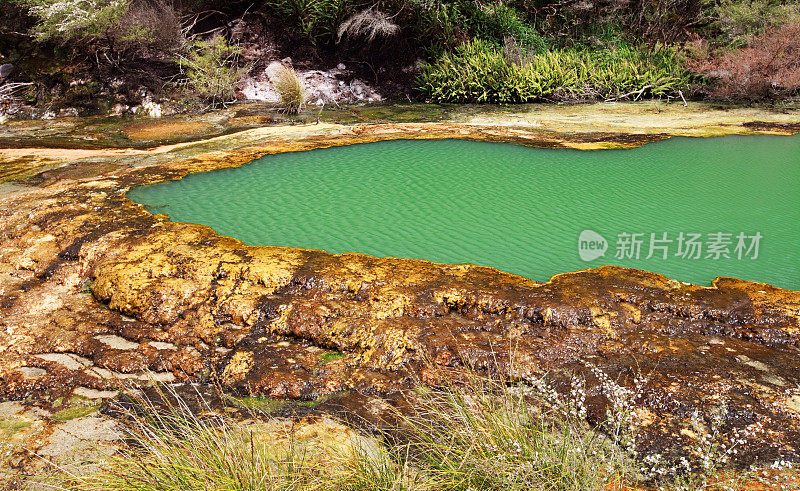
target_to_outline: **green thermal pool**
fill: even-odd
[[[175,221],[201,223],[252,245],[276,245],[423,259],[446,263],[470,263],[491,266],[543,282],[554,274],[612,263],[657,272],[679,280],[706,285],[717,276],[732,276],[800,291],[800,137],[744,136],[700,139],[678,138],[626,150],[585,151],[531,148],[509,144],[449,140],[433,141],[389,141],[266,156],[242,167],[190,175],[182,179],[132,190],[128,195],[154,213],[166,213]],[[606,247],[605,255],[596,257]]]

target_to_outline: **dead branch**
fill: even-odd
[[[620,99],[627,98],[635,94],[634,102],[638,100],[643,94],[647,90],[653,87],[651,83],[639,89],[619,96],[618,97],[606,99],[604,102],[614,102]]]

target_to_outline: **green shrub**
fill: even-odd
[[[504,3],[500,2],[488,5],[483,5],[476,2],[466,2],[463,8],[465,15],[464,24],[473,34],[477,38],[492,41],[498,44],[503,42],[508,37],[515,39],[521,46],[541,51],[547,48],[545,40],[536,33],[535,29],[522,18],[518,11]]]
[[[712,15],[715,20],[712,27],[719,30],[718,41],[727,46],[734,47],[743,47],[755,36],[759,35],[768,29],[782,25],[788,22],[791,18],[800,16],[800,2],[794,1],[783,2],[772,0],[723,0],[716,5]]]
[[[546,49],[546,41],[536,31],[533,25],[528,22],[520,11],[505,2],[498,0],[486,4],[472,0],[408,0],[403,7],[411,11],[411,16],[403,19],[412,37],[432,55],[437,55],[469,39],[474,38],[490,41],[500,46],[508,36],[514,38],[520,45],[537,50]]]
[[[238,58],[241,51],[240,47],[232,45],[222,36],[216,36],[208,40],[197,40],[193,42],[187,56],[180,59],[181,64],[185,69],[188,85],[195,95],[215,106],[234,100],[234,91],[235,85],[248,70],[248,68],[238,66]]]
[[[441,56],[434,64],[424,66],[418,80],[418,88],[427,99],[440,102],[516,103],[533,101],[546,97],[565,99],[576,98],[610,98],[644,88],[643,94],[659,95],[674,93],[689,82],[689,77],[676,53],[665,47],[656,47],[651,49],[631,47],[622,45],[606,50],[572,49],[555,49],[538,53],[530,53],[522,63],[516,64],[507,58],[499,47],[486,41],[472,40]]]
[[[107,59],[109,53],[118,59],[139,52],[171,53],[182,48],[185,43],[179,15],[170,3],[159,1],[136,0],[23,0],[29,7],[29,13],[38,20],[32,31],[38,41],[53,41],[65,44],[70,43],[76,48],[90,47],[91,51],[105,53]]]
[[[122,0],[67,0],[63,1],[33,0],[30,6],[30,13],[40,20],[34,31],[38,40],[42,40],[79,41],[109,36],[119,26],[122,19],[129,9],[129,2]]]
[[[411,12],[410,19],[406,20],[410,27],[416,41],[430,54],[437,54],[455,45],[458,39],[464,37],[464,16],[455,2],[448,2],[441,0],[408,0],[407,4]]]
[[[334,44],[338,36],[338,28],[346,19],[351,12],[347,0],[268,0],[267,4],[291,29],[313,45]]]

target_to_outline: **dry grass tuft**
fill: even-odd
[[[286,112],[290,112],[299,113],[305,105],[306,94],[306,90],[304,85],[293,68],[289,66],[282,65],[278,70],[272,81],[280,99],[282,110]]]
[[[368,44],[373,42],[376,38],[380,37],[387,38],[395,35],[400,31],[400,27],[391,21],[390,17],[386,13],[370,8],[351,16],[339,26],[337,44],[346,35],[351,38],[357,38],[365,40]]]

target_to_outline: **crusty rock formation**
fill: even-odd
[[[713,419],[730,446],[741,439],[737,460],[744,466],[756,459],[800,460],[800,293],[730,278],[718,278],[710,288],[691,285],[648,272],[612,267],[560,274],[543,284],[486,267],[445,265],[422,261],[268,246],[250,247],[201,225],[169,222],[165,216],[154,216],[124,196],[129,187],[182,177],[189,172],[238,165],[269,152],[401,136],[488,138],[482,130],[465,126],[409,134],[408,129],[353,129],[346,138],[315,135],[295,140],[272,140],[253,146],[211,151],[182,159],[140,154],[73,163],[35,176],[19,186],[0,191],[0,331],[0,390],[4,399],[38,398],[44,400],[76,391],[86,397],[112,397],[120,387],[152,381],[215,381],[235,393],[309,399],[344,391],[385,396],[420,383],[437,383],[437,368],[460,369],[469,367],[525,385],[545,375],[557,390],[568,390],[570,376],[586,377],[590,420],[599,421],[616,385],[630,389],[641,453],[686,453],[702,436],[690,422],[700,416],[710,431]],[[516,132],[502,139],[544,144],[534,133]]]

